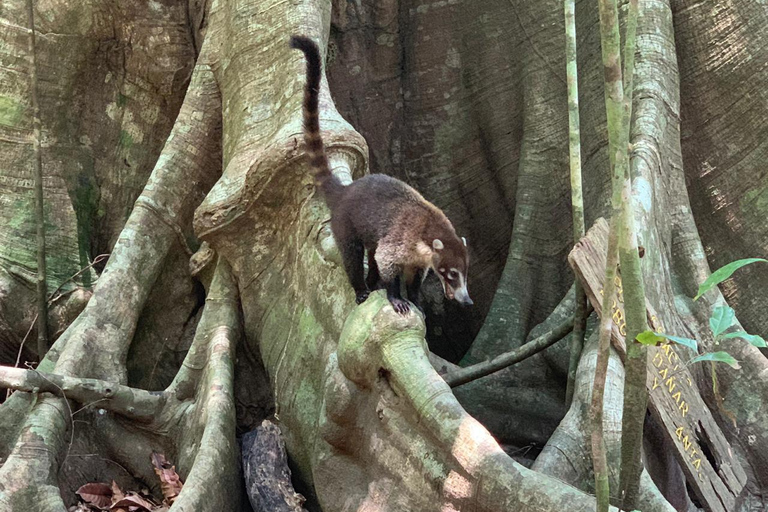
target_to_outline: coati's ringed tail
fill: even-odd
[[[303,111],[304,140],[314,174],[316,186],[321,189],[330,207],[336,203],[343,190],[344,186],[336,176],[332,174],[321,136],[319,124],[319,93],[322,75],[322,58],[317,44],[306,36],[293,35],[290,41],[290,46],[303,52],[307,61],[306,82],[304,90]]]

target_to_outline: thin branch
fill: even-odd
[[[89,269],[93,267],[105,259],[109,258],[110,254],[108,253],[98,255],[89,265],[88,265],[80,269],[80,270],[64,281],[49,295],[48,302],[52,303],[58,300],[57,294],[61,291],[65,284],[72,281],[84,272]]]
[[[25,344],[35,324],[37,319],[37,314],[33,319],[25,335],[20,344],[15,363],[14,367],[18,369],[20,362],[21,358]],[[13,390],[9,388],[6,393],[6,400],[12,395]]]
[[[0,365],[0,388],[6,388],[35,393],[47,392],[85,404],[104,400],[103,408],[142,422],[150,422],[157,416],[170,395],[164,392],[151,392],[109,382],[97,379],[86,379],[39,372],[39,370],[15,368]]]
[[[490,360],[456,370],[444,376],[446,383],[453,388],[499,371],[538,353],[559,341],[571,331],[573,324],[572,317],[567,317],[554,327],[537,338],[509,352],[500,355]]]
[[[67,283],[73,280],[85,271],[102,261],[104,259],[109,257],[109,254],[101,254],[94,259],[92,263],[84,267],[65,281],[50,294],[47,300],[49,305],[51,304],[59,298],[58,293],[63,287]],[[31,323],[29,328],[21,342],[14,367],[18,368],[20,363],[22,353],[26,342],[39,316],[36,314]],[[8,388],[7,396],[10,396],[12,390]]]
[[[26,4],[29,30],[30,30],[28,48],[30,63],[30,92],[33,120],[34,180],[35,192],[35,208],[37,247],[37,311],[38,343],[38,356],[41,361],[49,349],[47,303],[45,225],[42,164],[40,141],[41,135],[41,124],[37,90],[38,82],[36,64],[36,49],[33,0],[27,0]]]
[[[564,0],[564,9],[566,36],[566,68],[568,99],[569,127],[569,152],[574,244],[585,235],[585,227],[582,185],[579,108],[578,93],[577,50],[575,18],[575,0]],[[570,405],[575,387],[576,372],[583,348],[586,317],[586,294],[578,278],[575,283],[575,304],[573,322],[573,332],[571,336],[570,357],[568,373],[566,396],[566,406]]]

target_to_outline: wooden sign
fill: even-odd
[[[649,408],[656,419],[665,429],[675,448],[675,455],[685,474],[689,484],[706,510],[713,512],[730,512],[736,510],[741,492],[746,482],[746,474],[733,456],[730,446],[702,398],[688,369],[678,355],[679,347],[669,344],[649,348],[647,389],[649,393]],[[583,239],[577,243],[567,259],[582,284],[596,312],[601,313],[602,308],[607,248],[608,224],[604,219],[599,219]],[[617,296],[613,304],[612,343],[623,359],[626,353],[626,329],[621,278],[616,276]],[[648,323],[654,331],[663,333],[663,327],[653,309],[647,303]]]

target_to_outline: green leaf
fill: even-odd
[[[709,320],[711,330],[714,336],[717,337],[732,325],[735,315],[734,310],[728,306],[719,306],[713,310],[712,316]]]
[[[768,348],[768,344],[766,342],[761,336],[749,334],[743,331],[739,331],[724,335],[723,339],[741,338],[758,348]]]
[[[644,345],[650,346],[654,346],[658,345],[666,339],[664,335],[659,334],[649,330],[647,330],[637,335],[636,340],[640,343]]]
[[[734,261],[724,266],[712,273],[699,287],[697,295],[695,296],[693,300],[697,300],[705,293],[720,283],[727,279],[737,270],[742,267],[752,263],[761,262],[768,263],[768,260],[757,258],[751,258]]]
[[[653,333],[657,336],[665,338],[673,342],[687,347],[697,352],[698,352],[697,340],[693,339],[687,338],[670,335],[662,333]]]
[[[740,369],[740,365],[729,353],[722,351],[718,351],[720,352],[709,353],[701,355],[692,359],[689,363],[690,364],[702,361],[709,361],[722,362],[726,363],[735,369]]]

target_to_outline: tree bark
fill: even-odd
[[[94,294],[84,311],[55,343],[37,374],[112,382],[132,390],[162,390],[165,401],[156,417],[140,425],[122,405],[80,407],[79,399],[17,391],[0,406],[0,509],[48,512],[74,503],[73,490],[88,481],[113,477],[125,489],[156,481],[148,458],[152,450],[166,452],[186,482],[173,510],[238,510],[241,490],[235,430],[248,431],[273,412],[279,420],[297,486],[313,509],[378,508],[382,510],[593,510],[585,424],[594,357],[588,348],[581,362],[572,407],[565,409],[568,345],[562,342],[503,371],[451,391],[429,363],[427,345],[448,364],[479,362],[509,352],[573,315],[572,275],[565,259],[572,246],[563,18],[560,0],[414,1],[171,0],[146,3],[57,1],[38,13],[43,156],[50,250],[48,289],[53,290],[104,252],[112,254],[105,270],[99,264],[67,285],[49,317],[68,322]],[[760,203],[759,168],[762,98],[748,92],[759,80],[765,53],[757,35],[768,20],[742,1],[708,8],[664,0],[640,0],[632,174],[647,296],[669,333],[698,337],[708,347],[708,313],[723,300],[716,292],[695,303],[689,299],[721,254],[756,257],[767,226],[751,208]],[[442,299],[437,283],[425,283],[427,318],[395,316],[380,292],[356,309],[328,225],[328,212],[314,190],[301,144],[302,59],[286,44],[294,32],[316,38],[327,55],[321,94],[321,124],[334,170],[345,182],[372,170],[405,179],[444,210],[470,245],[474,310],[460,310]],[[34,315],[34,272],[30,131],[27,87],[16,87],[15,69],[26,53],[22,0],[0,8],[8,59],[0,69],[0,188],[0,362],[11,363]],[[596,2],[579,2],[576,12],[586,226],[606,212],[608,162]],[[743,370],[718,369],[718,382],[740,430],[727,426],[736,456],[752,464],[743,509],[764,490],[768,447],[765,356],[740,340],[731,347]],[[685,488],[673,463],[661,460],[640,477],[642,511],[671,510],[663,495]],[[753,333],[766,328],[758,307],[764,290],[738,278],[723,289]],[[606,418],[611,426],[621,421],[621,369],[614,355],[609,360]],[[186,260],[198,250],[198,239],[208,242],[216,256],[193,279]],[[730,46],[743,45],[749,52],[718,52],[703,44],[701,33]],[[618,428],[606,431],[608,461],[618,461]],[[742,114],[751,132],[744,138],[734,113]],[[732,181],[724,168],[743,173]]]

